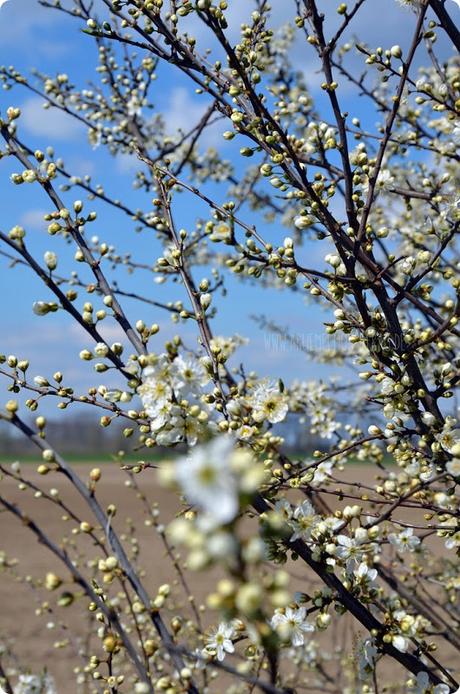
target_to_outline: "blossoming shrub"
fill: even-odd
[[[102,0],[97,6],[82,0],[42,3],[70,16],[98,47],[97,81],[80,89],[67,74],[24,76],[11,66],[0,70],[5,89],[33,90],[46,104],[85,124],[91,144],[136,161],[135,184],[145,203],[134,210],[121,187],[112,194],[90,176],[76,177],[48,141],[36,151],[23,139],[20,108],[11,105],[1,113],[2,158],[15,165],[11,185],[32,185],[43,195],[49,236],[42,257],[23,226],[0,231],[0,253],[12,263],[18,283],[21,271],[34,273],[43,283],[43,294],[32,299],[34,313],[52,322],[55,312],[67,312],[88,340],[80,355],[84,368],[95,371],[94,385],[85,392],[63,372],[31,376],[27,354],[2,356],[0,371],[11,395],[1,416],[40,449],[42,484],[17,463],[0,465],[3,476],[58,509],[72,526],[73,541],[55,542],[27,508],[10,500],[6,484],[0,485],[0,506],[24,522],[46,551],[62,562],[62,572],[29,579],[58,612],[75,603],[87,615],[88,635],[78,641],[75,669],[78,692],[209,692],[413,692],[442,694],[458,690],[459,610],[458,590],[460,435],[455,396],[459,380],[459,225],[460,64],[457,53],[445,56],[445,44],[460,49],[457,7],[435,0],[405,0],[396,9],[412,27],[407,46],[372,46],[354,35],[355,23],[372,0],[337,5],[310,0],[282,4],[285,24],[280,30],[264,0],[244,9],[241,27],[235,26],[229,2],[205,0]],[[127,534],[117,530],[116,505],[99,502],[101,470],[95,467],[84,480],[47,439],[43,401],[99,413],[101,426],[124,420],[124,436],[134,442],[139,462],[128,465],[121,450],[117,457],[149,525],[159,534],[171,569],[168,584],[142,568],[134,525]],[[269,317],[255,316],[257,322],[288,346],[301,374],[305,358],[328,365],[332,378],[284,383],[277,375],[251,371],[242,362],[237,310],[227,320],[226,335],[215,335],[215,317],[226,306],[222,296],[239,281],[243,282],[249,308],[254,285],[296,302],[299,323],[307,326],[317,304],[324,310],[324,348],[305,346]],[[202,116],[187,131],[169,132],[168,119],[154,109],[159,71],[172,80],[181,75],[204,101]],[[55,692],[51,678],[14,663],[8,644],[0,657],[0,680],[7,694]],[[279,426],[290,415],[322,442],[318,450],[288,456]],[[140,235],[118,251],[103,216],[106,208],[125,216]],[[175,519],[164,522],[161,494],[151,503],[143,490],[150,478],[176,495]],[[162,302],[150,282],[141,293],[127,283],[133,272],[146,272],[171,290],[171,301]],[[213,584],[201,605],[188,585],[191,572],[201,572]],[[64,476],[85,504],[86,514],[73,510],[58,488]],[[301,64],[321,73],[321,95],[310,93]],[[156,463],[155,451],[161,445],[180,454]],[[178,204],[186,199],[186,229],[177,226]],[[225,148],[207,146],[209,132],[222,134]],[[1,556],[6,575],[15,569],[14,557]],[[170,316],[175,334],[151,317]],[[118,329],[119,341],[106,340],[107,327]],[[334,639],[345,622],[350,638]],[[91,539],[83,552],[77,538]],[[362,477],[364,463],[372,481]]]

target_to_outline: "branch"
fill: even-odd
[[[429,0],[429,4],[437,16],[442,27],[448,35],[455,47],[460,53],[460,32],[445,9],[444,4],[445,0]]]
[[[39,436],[25,423],[17,415],[13,415],[9,421],[41,450],[52,450],[58,468],[69,480],[90,508],[104,532],[113,551],[130,584],[142,602],[167,651],[171,653],[171,657],[179,673],[184,666],[183,660],[172,647],[174,642],[159,612],[152,609],[151,601],[149,596],[131,564],[119,539],[112,526],[110,517],[106,515],[93,493],[67,463],[50,445],[47,441]],[[198,691],[192,681],[188,689],[191,694],[198,694]]]

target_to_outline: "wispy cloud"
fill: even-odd
[[[23,213],[20,219],[20,224],[28,230],[41,231],[46,229],[48,223],[44,220],[44,216],[46,213],[46,211],[42,209],[32,209]]]
[[[122,153],[116,155],[116,167],[117,171],[121,174],[132,174],[140,168],[140,162],[138,158],[135,154]]]
[[[0,23],[0,44],[3,48],[20,46],[22,53],[29,56],[40,54],[51,56],[61,55],[71,49],[69,43],[57,40],[50,40],[49,35],[45,36],[45,32],[59,25],[63,20],[63,15],[59,12],[47,10],[39,4],[37,0],[11,0],[2,7]]]
[[[206,97],[194,97],[192,90],[182,86],[177,86],[172,89],[169,96],[169,100],[165,108],[163,115],[165,123],[169,133],[173,134],[189,132],[201,119],[208,108],[210,103]],[[215,124],[207,127],[200,139],[201,145],[205,147],[215,146],[221,143],[225,143],[221,135],[222,129],[222,125]]]
[[[69,115],[57,108],[52,107],[47,109],[43,108],[43,100],[39,97],[31,97],[23,103],[21,107],[22,115],[20,123],[27,131],[31,135],[47,137],[52,138],[53,141],[57,139],[62,140],[69,140],[74,138],[84,132],[83,126]]]
[[[203,115],[206,109],[206,101],[201,101],[201,103],[197,100],[192,98],[188,89],[184,87],[176,87],[170,92],[169,103],[164,113],[164,119],[169,131],[174,132],[180,130],[185,132],[191,128]]]
[[[72,156],[67,159],[66,157],[67,170],[73,175],[82,177],[86,175],[92,176],[96,171],[96,164],[92,159],[84,157],[76,156]]]

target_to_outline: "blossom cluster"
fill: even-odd
[[[59,68],[50,76],[37,69],[32,80],[12,66],[0,67],[0,80],[10,101],[0,113],[0,175],[21,192],[43,196],[43,234],[32,234],[21,204],[15,225],[0,234],[0,258],[14,273],[33,272],[42,289],[29,300],[34,321],[57,322],[65,313],[77,330],[67,349],[79,368],[36,374],[36,354],[0,354],[0,375],[8,390],[0,418],[38,450],[38,465],[0,460],[0,511],[23,525],[57,564],[33,576],[22,559],[0,549],[0,575],[38,596],[36,614],[54,636],[54,647],[70,658],[79,690],[93,694],[232,692],[340,691],[349,694],[376,694],[381,691],[453,694],[459,685],[460,412],[458,407],[460,314],[460,167],[460,61],[450,45],[460,50],[454,3],[401,0],[391,6],[409,32],[404,47],[391,37],[358,23],[370,0],[326,8],[317,0],[294,3],[278,28],[276,3],[256,2],[235,23],[235,10],[227,0],[104,0],[96,14],[96,3],[68,0],[44,5],[78,27],[97,48],[96,76],[85,86]],[[104,149],[117,161],[128,162],[135,194],[126,193],[125,180],[96,182],[94,175],[74,175],[74,159],[44,140],[40,147],[28,144],[16,89],[30,93],[85,128],[90,149]],[[54,403],[59,411],[98,413],[100,425],[118,437],[113,463],[126,475],[122,496],[109,487],[110,466],[75,467],[56,448],[47,407]],[[14,694],[56,694],[52,663],[38,676],[15,654],[15,645],[3,633],[0,651],[0,686]],[[202,110],[190,109],[185,127],[157,108],[177,76]],[[249,340],[238,333],[247,316],[260,330]],[[136,235],[118,235],[110,215],[118,215]],[[298,69],[300,55],[322,78]],[[34,512],[38,501],[54,511],[49,518]],[[254,315],[263,291],[263,316]]]

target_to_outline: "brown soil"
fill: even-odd
[[[34,589],[24,579],[28,576],[44,578],[48,571],[53,570],[61,576],[66,575],[59,563],[48,550],[38,543],[28,528],[7,511],[0,514],[0,550],[4,551],[8,560],[17,559],[19,564],[11,571],[0,572],[0,642],[10,643],[20,663],[34,671],[39,671],[46,667],[56,679],[59,694],[78,694],[73,676],[69,679],[69,669],[83,664],[70,648],[56,649],[53,644],[68,637],[71,632],[58,626],[61,619],[72,624],[72,633],[83,634],[85,621],[80,600],[73,607],[34,614],[46,599],[54,606],[56,594]],[[137,536],[142,549],[141,564],[146,570],[144,582],[149,594],[155,594],[158,586],[171,580],[171,563],[165,556],[161,541],[154,529],[145,525],[145,511],[134,491],[125,486],[126,474],[114,464],[103,464],[103,477],[98,484],[98,496],[103,505],[115,504],[118,508],[114,524],[121,534],[127,530],[126,518],[130,518],[137,527]],[[21,491],[15,482],[5,477],[0,483],[0,494],[9,500],[16,503],[59,544],[64,532],[71,539],[76,522],[68,521],[63,532],[61,513],[44,500],[35,498],[30,490]],[[83,519],[92,520],[80,497],[60,475],[53,473],[44,478],[38,475],[33,464],[23,466],[22,473],[46,491],[58,486],[63,500]],[[161,507],[163,520],[167,522],[177,508],[177,499],[156,484],[154,471],[146,471],[142,476],[142,488],[151,503],[158,502]],[[354,639],[359,630],[350,617],[344,622],[343,633],[331,629],[319,640],[329,649],[345,642],[352,653]],[[198,600],[202,600],[216,582],[216,573],[207,572],[203,574],[190,574],[189,583]],[[312,577],[305,578],[303,567],[296,563],[292,569],[294,589],[312,587]],[[350,475],[364,484],[372,481],[374,473],[370,467],[353,465]],[[383,683],[389,673],[393,682],[397,680],[398,666],[390,662],[380,666],[379,680]],[[90,556],[98,556],[87,536],[80,536],[78,541]],[[79,464],[74,467],[83,479],[87,479],[91,465]],[[328,497],[332,505],[337,505],[337,497]],[[332,681],[330,692],[340,693]],[[399,681],[403,682],[406,678],[401,671]],[[54,629],[46,626],[50,623],[55,623]],[[21,578],[14,579],[13,571]],[[313,693],[320,690],[308,689]]]

